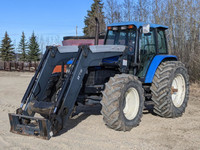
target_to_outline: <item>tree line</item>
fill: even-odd
[[[39,45],[37,41],[37,39],[34,32],[32,34],[28,42],[27,41],[24,32],[22,32],[21,39],[19,43],[18,48],[17,47],[20,57],[19,55],[19,60],[22,61],[30,61],[28,62],[35,61],[39,61],[40,59],[40,52]],[[12,41],[7,32],[6,30],[3,40],[1,41],[0,52],[0,56],[3,61],[10,61],[15,60],[14,44],[13,46]]]
[[[168,31],[167,29],[168,48],[171,54],[175,54],[179,59],[181,61],[185,64],[188,69],[190,76],[191,81],[200,81],[200,66],[199,68],[200,60],[200,0],[138,0],[124,0],[120,2],[116,0],[105,0],[105,4],[100,0],[95,0],[91,7],[91,10],[88,11],[88,14],[85,18],[85,26],[84,31],[85,35],[94,36],[94,28],[95,30],[94,21],[95,16],[101,20],[100,27],[101,25],[101,29],[105,29],[105,23],[108,24],[116,22],[139,21],[148,23],[152,23],[165,25],[169,27]]]

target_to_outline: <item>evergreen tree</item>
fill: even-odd
[[[28,60],[31,61],[39,61],[39,57],[40,53],[39,44],[38,45],[36,37],[33,31],[31,38],[30,37],[30,41],[28,47],[29,47],[28,56]]]
[[[5,33],[5,36],[1,43],[0,54],[1,57],[3,61],[10,61],[14,59],[14,51],[13,44],[10,43],[12,43],[11,38],[10,40],[8,33],[7,35],[7,30]]]
[[[99,31],[100,33],[105,31],[106,26],[105,24],[105,20],[104,13],[102,9],[103,9],[103,5],[102,0],[94,0],[94,2],[91,7],[91,10],[88,10],[88,13],[84,20],[85,26],[83,29],[84,35],[87,36],[94,37],[95,35],[96,23],[95,19],[96,17],[99,21],[99,27],[100,27]]]
[[[22,61],[26,61],[27,59],[27,55],[28,43],[26,41],[25,35],[23,31],[22,34],[18,49],[19,49],[20,55],[21,55],[20,60]]]

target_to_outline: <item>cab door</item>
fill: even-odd
[[[144,33],[140,34],[139,39],[139,57],[140,67],[138,73],[138,77],[143,78],[145,77],[147,71],[150,64],[152,60],[156,54],[156,46],[155,33],[155,29],[151,29],[149,33],[145,34]]]

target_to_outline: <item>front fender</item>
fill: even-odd
[[[143,83],[152,83],[154,75],[156,71],[158,66],[164,61],[162,60],[176,60],[176,61],[178,60],[176,56],[172,55],[156,55],[153,59],[149,67],[145,78],[145,82]]]

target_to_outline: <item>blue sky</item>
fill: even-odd
[[[71,36],[76,34],[76,26],[78,26],[78,35],[83,35],[82,30],[84,26],[84,18],[87,14],[87,10],[89,10],[94,0],[0,0],[0,42],[4,35],[5,31],[7,31],[11,38],[13,42],[13,44],[18,45],[19,40],[21,36],[21,32],[24,31],[27,38],[28,39],[33,31],[35,32],[38,37],[39,42],[42,38],[45,43],[52,44],[56,44],[57,41],[61,42],[63,36]]]

